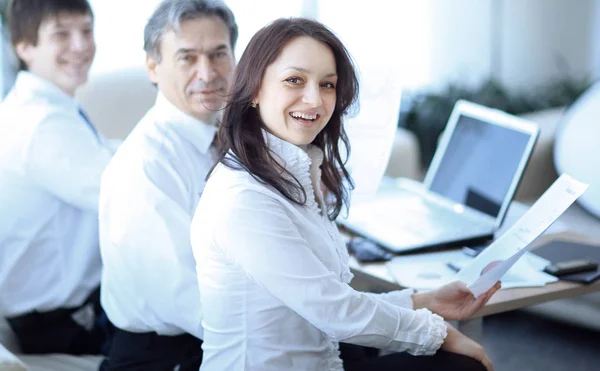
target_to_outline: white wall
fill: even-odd
[[[497,0],[430,0],[432,12],[429,22],[432,40],[431,53],[430,83],[436,85],[450,81],[473,85],[478,84],[481,80],[489,77],[491,72],[491,21],[492,2]]]
[[[594,42],[600,44],[597,21],[600,21],[600,0],[432,0],[432,32],[433,34],[431,80],[435,85],[447,81],[460,81],[475,83],[488,76],[495,77],[511,89],[524,90],[540,85],[565,73],[580,77],[593,71],[600,62],[600,51],[595,47],[598,55],[594,61]],[[596,24],[593,16],[594,10],[596,14]],[[500,43],[493,43],[496,38]]]
[[[95,17],[95,35],[97,46],[97,54],[91,69],[91,75],[134,66],[144,67],[145,55],[143,48],[143,29],[159,0],[87,0],[91,3]]]
[[[239,36],[235,52],[237,60],[239,59],[253,35],[268,23],[278,18],[282,17],[301,16],[303,9],[303,0],[225,0],[225,2],[234,13],[239,30]]]
[[[428,26],[431,12],[431,0],[405,1],[371,0],[366,3],[360,0],[320,0],[317,14],[319,19],[336,33],[342,40],[355,60],[363,77],[370,82],[373,89],[384,89],[387,84],[399,84],[405,87],[416,87],[430,82],[432,32]]]
[[[252,35],[265,24],[279,17],[299,15],[315,15],[341,37],[356,60],[365,77],[410,88],[426,85],[440,86],[451,80],[473,85],[490,76],[495,76],[511,88],[524,89],[538,85],[557,76],[561,71],[557,62],[561,56],[575,75],[587,73],[600,77],[600,0],[370,0],[366,2],[362,0],[225,0],[235,13],[241,31],[235,55],[239,58]],[[91,71],[95,73],[135,65],[143,66],[145,56],[143,50],[143,27],[159,0],[91,0],[96,16],[97,57]],[[501,40],[495,45],[491,44],[495,36]],[[381,82],[375,82],[372,86],[380,86]]]
[[[138,67],[143,68],[145,60],[145,54],[143,50],[143,31],[148,19],[161,0],[89,0],[95,14],[95,34],[97,45],[97,54],[91,70],[92,75],[128,67]],[[303,0],[288,0],[284,1],[274,0],[225,0],[226,4],[231,8],[236,17],[240,33],[236,49],[236,58],[240,57],[251,37],[256,31],[269,22],[279,17],[300,15],[302,11]]]
[[[387,74],[408,88],[426,85],[441,87],[450,80],[473,86],[490,77],[497,78],[511,89],[520,90],[538,86],[564,73],[580,76],[600,70],[600,0],[401,0],[397,1],[371,0],[367,3],[360,0],[320,0],[318,18],[339,34],[355,57],[362,71],[376,69],[379,74]]]
[[[525,89],[532,85],[537,85],[566,73],[576,76],[592,73],[592,54],[591,41],[592,37],[594,0],[504,0],[502,45],[503,55],[500,77],[510,87]]]

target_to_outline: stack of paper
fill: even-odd
[[[465,268],[475,259],[458,250],[447,251],[396,257],[387,263],[388,270],[400,286],[414,288],[418,290],[428,290],[435,289],[445,284],[458,280],[456,271],[450,268],[447,263],[459,268]],[[501,280],[503,288],[530,287],[537,287],[557,281],[556,277],[542,272],[548,261],[528,252]]]

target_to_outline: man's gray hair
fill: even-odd
[[[179,32],[181,23],[187,20],[210,16],[220,18],[228,28],[230,37],[230,44],[233,51],[238,37],[238,28],[233,13],[223,1],[219,0],[163,0],[154,11],[144,29],[144,49],[149,56],[159,62],[161,61],[160,45],[163,35],[169,31]]]

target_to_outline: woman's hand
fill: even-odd
[[[473,358],[482,363],[488,371],[493,371],[494,369],[492,364],[485,353],[483,347],[458,331],[458,330],[447,324],[447,335],[444,342],[441,347],[442,350],[453,353],[459,354]]]
[[[447,320],[463,320],[468,319],[486,304],[493,294],[497,292],[500,288],[500,281],[487,292],[476,299],[468,288],[463,282],[455,281],[455,282],[445,285],[433,291],[413,295],[413,300],[415,309],[424,307],[441,316]]]

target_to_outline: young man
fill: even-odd
[[[191,219],[205,184],[205,177],[215,161],[216,152],[213,144],[219,115],[224,106],[235,65],[233,51],[238,32],[233,14],[222,2],[202,0],[165,0],[156,8],[145,29],[145,45],[148,75],[160,90],[155,105],[139,123],[118,151],[103,176],[100,199],[100,229],[101,251],[104,265],[101,300],[108,316],[117,328],[107,365],[109,370],[165,370],[177,367],[181,370],[198,370],[202,358],[201,341],[203,335],[198,287],[189,236]]]
[[[92,10],[86,0],[13,0],[9,5],[8,16],[13,45],[20,60],[21,68],[14,86],[0,106],[0,242],[0,315],[6,317],[25,353],[99,354],[105,344],[105,330],[98,321],[107,323],[99,304],[99,288],[101,272],[97,219],[100,178],[113,153],[114,143],[110,143],[93,127],[74,99],[75,90],[86,82],[95,51]]]

